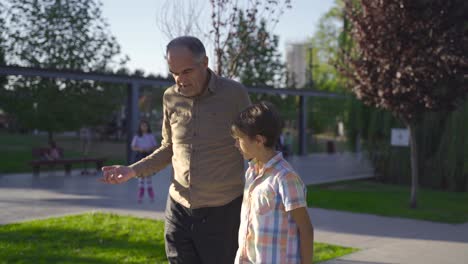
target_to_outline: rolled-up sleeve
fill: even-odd
[[[283,203],[286,212],[302,207],[307,207],[306,196],[306,189],[303,183],[297,174],[290,172],[285,174],[279,182],[279,194]]]

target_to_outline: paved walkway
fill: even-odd
[[[468,223],[461,225],[453,225],[351,213],[313,208],[309,210],[316,232],[316,241],[359,248],[359,252],[326,263],[329,264],[409,263],[413,264],[424,263],[468,263]],[[153,204],[146,202],[140,205],[136,203],[137,182],[133,180],[126,184],[108,186],[97,181],[99,176],[83,176],[76,170],[69,176],[65,176],[60,172],[43,173],[38,177],[34,177],[30,174],[22,174],[0,175],[0,224],[3,224],[40,218],[93,211],[105,211],[157,219],[162,219],[164,210],[170,177],[170,167],[153,177],[153,184],[156,189],[156,200]],[[372,171],[367,163],[350,154],[338,154],[334,155],[315,155],[307,157],[294,157],[291,162],[307,184],[321,183],[345,179],[369,177]]]
[[[397,218],[384,217],[365,214],[358,214],[313,208],[309,212],[316,228],[316,241],[363,249],[358,252],[328,263],[338,264],[371,263],[393,263],[424,264],[428,263],[441,264],[468,264],[468,223],[457,225]]]

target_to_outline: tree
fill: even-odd
[[[5,41],[4,45],[7,56],[7,61],[11,64],[33,67],[102,72],[111,72],[113,67],[123,64],[126,58],[119,58],[120,48],[115,39],[108,30],[108,26],[102,17],[101,4],[98,0],[47,1],[7,0],[3,15],[6,29],[3,33]],[[6,111],[15,114],[22,126],[30,129],[35,128],[48,131],[50,140],[54,132],[77,129],[84,125],[93,125],[103,122],[103,117],[113,111],[121,100],[114,95],[121,93],[112,89],[104,89],[102,85],[97,82],[89,81],[68,81],[57,79],[16,77],[11,79],[7,88],[1,91],[1,99]]]
[[[334,65],[340,60],[340,52],[344,44],[342,35],[347,34],[346,30],[343,25],[343,13],[344,4],[342,0],[335,0],[334,6],[320,18],[317,28],[317,30],[310,42],[313,48],[313,52],[312,56],[313,60],[312,75],[313,76],[315,88],[318,89],[333,92],[344,92],[343,78]]]
[[[203,31],[200,25],[200,19],[204,17],[202,12],[204,7],[200,2],[200,0],[166,0],[162,6],[156,20],[157,20],[157,25],[161,32],[170,40],[183,35],[192,35],[202,39],[203,37],[208,35],[208,33]]]
[[[237,42],[236,45],[232,45],[232,39],[244,39],[258,31],[259,22],[268,21],[268,29],[266,28],[267,24],[265,22],[263,31],[267,32],[276,25],[285,8],[291,8],[291,0],[269,1],[246,0],[241,6],[237,1],[221,0],[210,0],[212,10],[211,19],[212,29],[209,33],[213,34],[214,42],[213,44],[214,48],[216,64],[216,72],[224,75],[228,77],[234,76],[237,69],[238,57],[248,51],[249,43],[241,42]],[[256,43],[265,46],[267,40],[267,36],[260,36]],[[228,51],[232,54],[226,62],[224,54]],[[232,55],[237,54],[237,56]]]
[[[309,42],[311,49],[308,49],[307,59],[309,60],[308,65],[311,67],[307,70],[311,73],[313,80],[313,88],[317,90],[339,93],[344,93],[348,91],[345,88],[346,81],[335,66],[340,59],[341,50],[345,43],[342,36],[347,34],[343,21],[344,7],[344,2],[341,0],[335,0],[334,4],[319,20],[316,32]],[[351,109],[350,104],[347,99],[325,98],[309,98],[314,101],[308,104],[309,110],[314,115],[309,115],[309,122],[312,126],[314,133],[319,133],[327,131],[336,131],[337,120],[346,120]],[[353,141],[353,137],[347,140]]]
[[[4,90],[4,86],[5,86],[7,81],[6,76],[4,76],[0,75],[0,99],[2,95],[1,91]],[[4,53],[0,44],[0,66],[5,65],[6,65],[4,57]],[[0,101],[0,113],[4,111],[4,107],[1,100]],[[1,40],[0,38],[0,42],[1,44]],[[0,6],[1,8],[1,3]],[[0,22],[1,24],[1,20]]]
[[[4,51],[2,47],[3,39],[2,34],[5,30],[4,28],[5,24],[4,20],[2,16],[0,16],[0,65],[6,65],[5,59],[5,55]],[[6,77],[4,76],[0,76],[0,88],[3,87],[6,82]],[[0,10],[2,10],[5,8],[3,4],[0,1]],[[1,105],[0,108],[1,110]],[[1,11],[0,13],[1,15]]]
[[[1,46],[0,47],[0,65],[6,65],[5,59],[5,55]],[[3,89],[3,87],[6,83],[6,77],[4,76],[0,76],[0,89]],[[1,110],[1,105],[0,108]]]
[[[466,74],[468,67],[468,27],[465,19],[468,13],[468,6],[464,0],[384,0],[380,1],[364,0],[346,0],[346,11],[352,27],[351,33],[354,41],[354,52],[345,58],[346,65],[340,69],[352,82],[352,90],[360,100],[367,104],[390,111],[409,128],[411,141],[411,166],[412,176],[410,206],[413,208],[417,206],[417,194],[419,171],[418,138],[416,129],[426,113],[431,111],[448,112],[457,108],[463,101],[468,91],[466,80]]]
[[[243,84],[251,86],[262,86],[279,87],[284,85],[283,78],[285,71],[285,66],[281,61],[281,55],[278,51],[278,47],[279,37],[268,32],[266,26],[266,22],[263,18],[252,32],[248,31],[248,23],[241,9],[236,17],[238,20],[236,23],[238,27],[236,31],[238,37],[226,40],[226,52],[223,53],[221,59],[226,67],[223,68],[221,74],[230,76],[239,79]],[[245,46],[245,52],[239,54],[237,49],[241,46]]]
[[[157,24],[162,33],[169,39],[183,35],[194,35],[203,40],[207,47],[213,46],[216,65],[214,70],[219,74],[228,77],[236,77],[238,65],[238,57],[249,51],[249,48],[260,46],[265,50],[270,48],[276,36],[260,36],[256,33],[266,32],[267,34],[277,24],[279,17],[284,11],[285,8],[291,8],[291,0],[269,1],[246,0],[242,1],[216,0],[210,0],[211,9],[211,30],[209,24],[204,26],[208,21],[203,21],[203,5],[199,2],[202,0],[166,0],[157,19]],[[238,40],[242,39],[251,41],[254,35],[258,37],[254,43],[250,42],[246,43]],[[260,25],[263,28],[259,30]]]
[[[231,38],[226,40],[226,50],[222,55],[221,59],[225,66],[221,70],[221,75],[230,76],[238,80],[246,86],[276,88],[280,88],[285,87],[286,68],[284,63],[281,60],[281,55],[278,49],[279,37],[269,32],[267,28],[267,23],[265,19],[260,19],[257,26],[251,31],[248,30],[248,20],[245,16],[243,10],[238,10],[236,25],[238,25],[236,37]],[[292,106],[294,103],[294,97],[290,96],[285,97],[276,95],[262,94],[255,93],[250,95],[252,101],[255,102],[266,100],[272,102],[280,109],[284,119],[288,119],[295,118],[295,110]],[[238,53],[241,46],[245,48],[244,52]]]

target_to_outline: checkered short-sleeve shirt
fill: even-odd
[[[300,263],[301,258],[298,227],[288,212],[297,208],[306,207],[306,188],[299,176],[293,170],[288,162],[283,159],[282,154],[278,153],[261,169],[255,161],[249,162],[249,167],[246,173],[246,177],[243,202],[241,212],[241,223],[239,231],[239,248],[237,252],[235,263],[279,263],[283,264]]]

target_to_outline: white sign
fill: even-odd
[[[391,145],[394,146],[409,146],[409,140],[410,138],[408,129],[398,129],[394,128],[392,129],[391,130]]]

